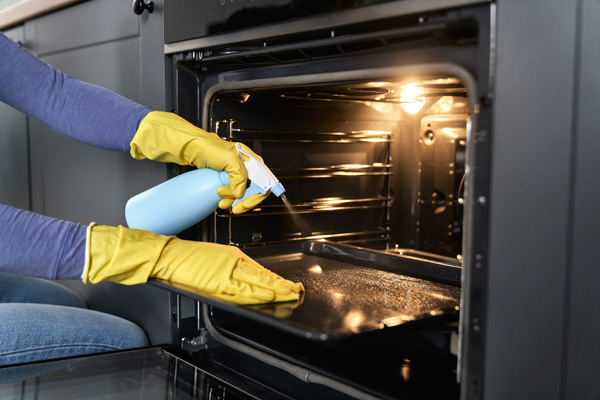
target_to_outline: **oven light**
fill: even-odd
[[[423,93],[422,90],[414,86],[410,85],[404,88],[406,89],[400,94],[401,106],[408,114],[415,114],[419,112],[424,107],[425,97],[418,97],[424,94]]]

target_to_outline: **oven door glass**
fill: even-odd
[[[12,366],[0,368],[0,398],[5,399],[123,399],[196,399],[224,398],[232,399],[277,398],[275,393],[266,392],[265,388],[248,381],[228,370],[227,377],[213,365],[195,366],[174,355],[166,348],[155,347],[136,350],[132,350]]]

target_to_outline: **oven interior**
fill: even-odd
[[[420,80],[348,82],[299,87],[230,91],[215,94],[210,106],[211,128],[223,137],[246,144],[262,157],[287,190],[281,199],[272,195],[256,209],[241,216],[219,213],[216,219],[216,241],[244,247],[307,240],[328,240],[459,265],[461,256],[462,185],[465,174],[465,155],[469,106],[465,87],[456,78],[444,77]]]
[[[307,292],[299,302],[240,307],[221,303],[181,286],[180,293],[212,306],[204,321],[224,336],[381,396],[395,397],[401,394],[457,395],[457,341],[462,269],[463,201],[467,144],[470,126],[471,106],[465,84],[452,74],[413,75],[307,84],[273,85],[215,90],[205,102],[204,127],[231,141],[242,142],[259,154],[287,191],[279,198],[271,195],[255,209],[239,216],[219,209],[213,217],[183,233],[183,237],[238,246],[264,266],[290,280],[303,282]],[[195,60],[178,62],[177,113],[201,126],[199,97],[202,69]],[[436,379],[437,385],[426,385],[429,379]]]

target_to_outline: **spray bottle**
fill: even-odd
[[[145,230],[164,235],[174,235],[201,221],[217,209],[221,197],[217,195],[216,189],[220,186],[229,184],[229,177],[227,171],[218,171],[208,168],[204,168],[186,172],[147,190],[131,198],[127,203],[125,209],[125,216],[129,228]],[[242,149],[240,145],[236,142],[236,148],[243,160],[246,155],[248,160],[244,162],[251,184],[246,190],[243,198],[234,200],[234,204],[252,195],[260,193],[265,194],[270,191],[279,197],[286,191],[282,185],[266,165],[258,158]]]

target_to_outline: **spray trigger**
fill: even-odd
[[[236,143],[235,146],[243,161],[247,171],[248,177],[251,182],[250,190],[252,186],[256,186],[255,190],[265,195],[269,190],[279,198],[285,191],[282,185],[268,167],[257,157],[242,148],[240,143]],[[244,197],[248,196],[248,189],[247,192]],[[248,159],[244,161],[245,155]]]

